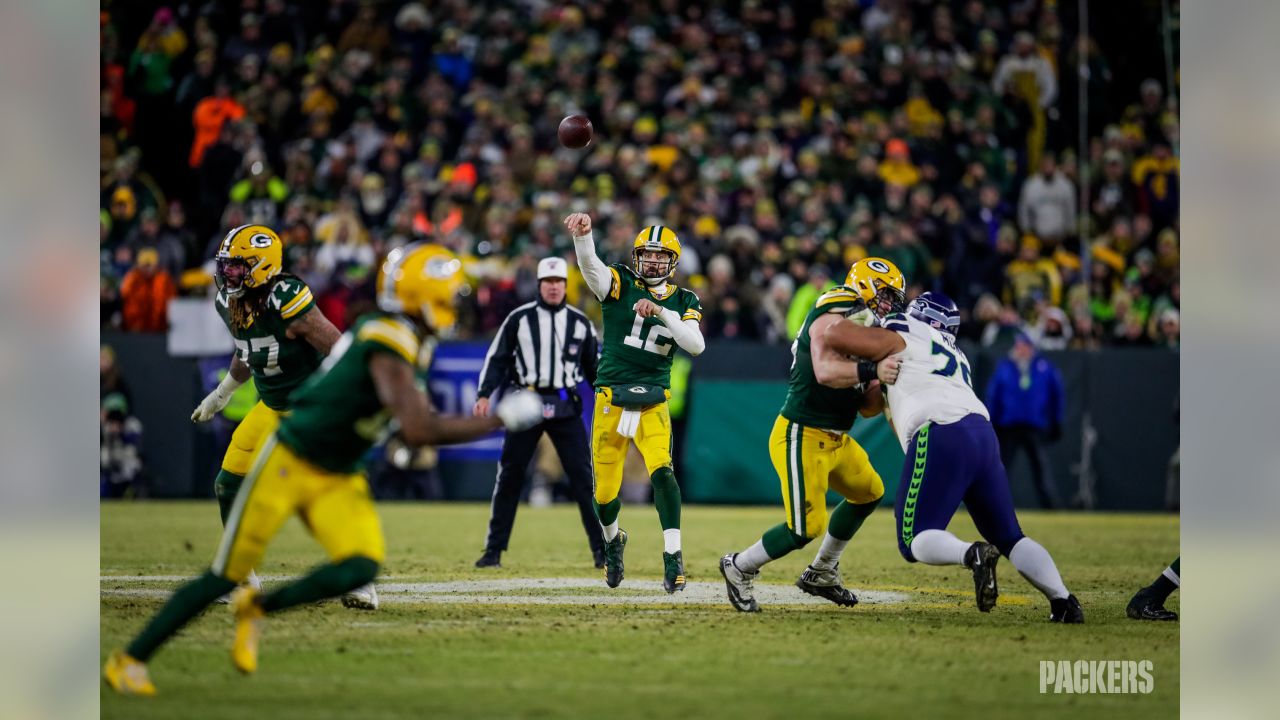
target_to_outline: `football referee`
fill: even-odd
[[[486,355],[474,410],[476,416],[488,416],[491,396],[496,390],[513,385],[530,389],[542,396],[544,422],[525,431],[506,433],[492,500],[489,528],[483,556],[476,563],[476,567],[498,567],[509,540],[519,500],[526,482],[527,469],[544,432],[549,435],[567,475],[572,496],[577,503],[596,567],[603,567],[602,535],[592,504],[593,490],[590,447],[582,417],[582,402],[576,387],[584,379],[594,384],[598,360],[598,341],[595,329],[584,313],[566,303],[567,262],[555,257],[542,259],[537,268],[539,299],[516,308],[502,323]]]

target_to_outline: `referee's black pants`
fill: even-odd
[[[582,522],[592,552],[603,550],[602,532],[592,503],[593,497],[590,444],[581,417],[549,419],[531,429],[507,434],[503,446],[491,507],[491,516],[485,552],[506,551],[520,498],[528,476],[527,471],[543,432],[549,435],[568,478],[571,495],[578,505]]]

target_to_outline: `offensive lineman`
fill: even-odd
[[[262,619],[268,613],[333,597],[372,582],[385,556],[384,538],[361,462],[368,450],[395,426],[407,445],[463,443],[503,427],[519,431],[541,421],[542,407],[536,396],[523,392],[511,392],[489,417],[437,416],[415,378],[414,365],[427,363],[422,348],[436,329],[436,318],[452,312],[451,305],[462,275],[460,261],[449,251],[437,245],[413,245],[391,251],[382,267],[377,284],[379,312],[363,316],[340,339],[322,366],[293,397],[292,411],[269,429],[232,508],[222,539],[209,571],[179,588],[128,647],[111,653],[103,674],[111,687],[122,694],[155,695],[145,663],[163,643],[222,594],[235,588],[261,559],[268,544],[289,517],[298,513],[308,531],[325,548],[330,560],[306,575],[265,595],[247,585],[236,590],[231,601],[237,619],[231,661],[244,674],[256,671]]]
[[[806,318],[792,346],[793,357],[787,396],[769,439],[769,452],[781,485],[786,521],[767,530],[758,541],[741,552],[724,555],[719,563],[732,607],[743,612],[759,612],[752,586],[762,566],[808,544],[826,531],[816,558],[795,583],[802,591],[848,607],[859,602],[854,594],[843,586],[838,567],[842,551],[883,497],[883,482],[860,445],[847,434],[858,416],[871,417],[882,412],[884,401],[879,382],[892,383],[896,378],[898,360],[891,357],[882,361],[880,381],[875,363],[858,362],[825,346],[824,330],[851,315],[865,323],[871,304],[901,302],[906,281],[893,263],[875,257],[858,261],[851,268],[844,283],[820,296]],[[829,487],[845,497],[828,516],[825,498]]]
[[[307,379],[329,353],[340,333],[317,307],[311,290],[299,277],[283,272],[282,241],[274,231],[263,225],[244,225],[228,231],[216,255],[215,282],[219,291],[215,298],[215,309],[234,339],[236,350],[225,378],[195,409],[190,418],[197,423],[208,422],[227,405],[235,391],[252,376],[260,399],[235,430],[213,485],[223,526],[249,466],[252,454],[282,413],[289,411],[289,395]],[[353,592],[342,600],[349,607],[377,609],[377,597],[373,585]],[[261,587],[255,572],[250,571],[246,582],[254,588]]]
[[[606,266],[596,254],[588,213],[573,213],[564,221],[574,240],[578,264],[588,286],[602,304],[604,322],[601,359],[598,368],[592,438],[595,500],[605,542],[606,584],[617,588],[624,576],[623,552],[628,536],[618,525],[623,467],[629,443],[633,440],[643,456],[650,478],[664,539],[664,589],[670,594],[685,588],[680,529],[681,496],[671,464],[672,431],[668,403],[674,344],[696,357],[706,346],[699,325],[703,313],[696,293],[671,284],[682,249],[674,231],[661,225],[643,228],[632,245],[633,268],[620,263]]]
[[[910,303],[905,314],[897,311],[881,317],[881,327],[864,327],[851,322],[839,322],[825,330],[825,340],[835,351],[875,360],[899,353],[902,358],[899,378],[886,392],[892,421],[906,455],[895,506],[899,549],[905,559],[933,565],[966,565],[973,573],[978,610],[989,613],[998,597],[995,567],[1000,554],[1008,557],[1021,574],[1050,600],[1051,622],[1082,623],[1085,618],[1077,598],[1068,591],[1048,550],[1023,534],[1014,511],[1011,493],[987,410],[972,390],[968,360],[955,342],[960,320],[957,305],[942,293],[926,292]],[[966,543],[945,529],[962,500],[985,542]]]

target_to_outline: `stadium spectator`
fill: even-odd
[[[134,332],[163,332],[168,328],[167,308],[169,300],[177,295],[175,284],[171,275],[159,265],[159,254],[154,248],[143,248],[137,253],[135,266],[124,276],[120,289],[122,308],[122,326],[124,330]]]
[[[1018,209],[1019,225],[1027,232],[1033,234],[1053,249],[1065,238],[1074,234],[1076,230],[1076,190],[1072,183],[1058,168],[1052,153],[1045,153],[1040,162],[1039,173],[1031,177],[1023,184]]]
[[[1052,470],[1044,451],[1044,445],[1061,439],[1065,408],[1062,380],[1058,371],[1049,360],[1037,353],[1034,340],[1027,334],[1020,332],[1016,337],[1012,351],[997,367],[987,387],[985,401],[999,440],[1003,463],[1007,468],[1020,451],[1026,454],[1030,463],[1035,490],[1042,508],[1051,509],[1059,506]]]
[[[1068,313],[1075,343],[1116,342],[1113,290],[1144,246],[1157,254],[1153,271],[1141,271],[1144,296],[1162,298],[1177,279],[1177,91],[1152,80],[1130,90],[1111,85],[1115,44],[1063,34],[1073,26],[1061,5],[1001,7],[923,3],[750,4],[739,12],[710,12],[691,4],[664,4],[661,19],[643,4],[609,9],[593,3],[528,3],[480,13],[461,3],[327,3],[313,9],[295,0],[266,0],[237,9],[171,13],[115,7],[102,26],[103,209],[108,211],[106,250],[121,246],[146,209],[183,201],[189,228],[201,241],[220,240],[232,222],[275,214],[275,226],[313,228],[318,242],[290,248],[287,268],[328,279],[343,261],[373,267],[386,248],[430,236],[457,250],[476,271],[461,334],[489,332],[508,310],[531,260],[569,249],[554,227],[562,210],[575,202],[601,209],[602,250],[621,261],[637,228],[656,218],[676,229],[688,247],[679,282],[701,288],[710,257],[723,252],[733,261],[734,295],[720,317],[712,303],[706,318],[781,341],[767,296],[775,278],[788,274],[803,296],[811,268],[821,264],[833,279],[870,250],[893,254],[916,288],[948,291],[969,315],[984,293],[1001,295],[1022,235],[1039,237],[1042,259],[1057,267],[1061,293],[1042,302]],[[583,152],[558,148],[554,136],[559,119],[573,110],[586,112],[597,125],[597,140]],[[1074,161],[1067,152],[1081,68],[1088,84],[1090,150]],[[747,225],[756,239],[747,250],[732,251],[727,228]],[[1092,180],[1085,218],[1070,198],[1078,177]],[[104,319],[122,273],[103,272]],[[1073,290],[1089,310],[1089,332],[1081,334]],[[210,253],[190,252],[186,265],[204,264]],[[195,172],[174,172],[172,159],[186,159]],[[1151,63],[1124,72],[1157,73],[1163,65]],[[183,281],[184,291],[205,292],[209,284]]]
[[[103,403],[100,427],[100,498],[117,498],[134,497],[140,488],[143,471],[142,448],[142,425],[138,419],[128,414],[128,403],[120,395],[112,395]]]

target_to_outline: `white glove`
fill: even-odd
[[[533,393],[528,391],[516,390],[505,395],[494,411],[508,431],[521,431],[532,427],[543,420],[543,407],[540,397]]]
[[[243,383],[234,379],[229,373],[216,388],[203,399],[191,415],[191,420],[198,423],[208,422],[228,404],[233,394]]]

